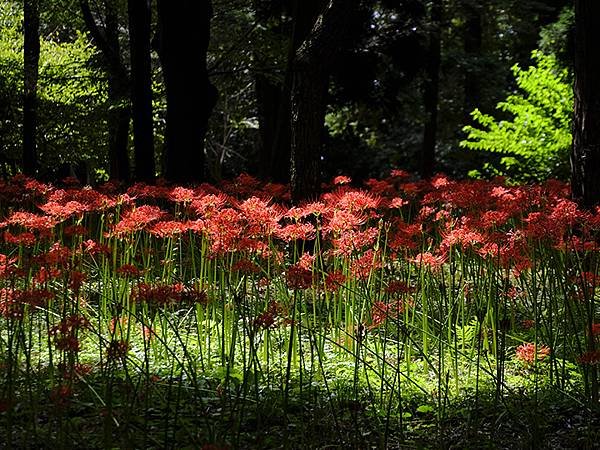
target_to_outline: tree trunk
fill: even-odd
[[[439,73],[441,57],[441,30],[442,0],[433,0],[431,3],[430,20],[431,24],[431,30],[429,34],[429,46],[424,85],[423,96],[425,112],[426,116],[424,129],[421,165],[421,176],[426,179],[433,175],[435,164],[435,151],[437,139],[437,125],[439,94]]]
[[[209,82],[206,57],[210,38],[210,20],[212,16],[212,5],[210,1],[185,0],[178,2],[170,0],[158,0],[159,30],[159,54],[162,66],[167,98],[165,155],[166,165],[166,179],[178,182],[204,182],[205,165],[204,146],[208,125],[208,121],[217,100],[217,89]]]
[[[575,5],[574,106],[573,129],[573,142],[571,158],[572,174],[572,195],[583,208],[592,209],[600,204],[600,84],[600,46],[598,46],[598,31],[600,27],[600,3],[596,0],[576,0]],[[597,404],[599,395],[598,370],[597,366],[591,366],[585,371],[586,383],[586,393],[589,393],[593,404]],[[593,327],[595,308],[595,301],[593,297],[587,299],[588,319],[587,330],[587,352],[594,352],[596,348]],[[593,270],[595,263],[591,259],[594,255],[584,258],[583,270]]]
[[[289,87],[285,89],[285,84],[276,83],[263,74],[256,74],[255,79],[255,86],[259,123],[260,145],[260,174],[261,178],[281,183],[289,183],[290,141],[290,128]],[[287,91],[287,97],[283,91]]]
[[[482,25],[481,6],[476,4],[472,0],[468,0],[464,6],[464,16],[465,22],[463,32],[463,36],[464,50],[467,64],[465,69],[464,88],[464,108],[465,124],[472,124],[471,112],[476,108],[481,106],[481,70],[478,70],[477,63],[481,56],[482,40]]]
[[[284,9],[293,9],[294,7],[285,6],[280,2],[273,2],[269,0],[254,0],[257,22],[271,33],[277,33],[282,40],[289,38],[289,50],[283,80],[279,80],[263,72],[262,68],[268,65],[273,65],[272,61],[264,60],[262,55],[257,53],[255,57],[255,88],[258,114],[260,142],[259,147],[259,174],[261,178],[281,183],[289,183],[289,172],[291,139],[290,134],[290,93],[292,76],[291,65],[295,52],[293,45],[293,33],[287,31],[282,18]],[[309,7],[305,5],[302,11],[308,11]]]
[[[33,176],[36,174],[37,164],[37,147],[36,143],[37,125],[37,91],[39,71],[40,42],[39,39],[39,0],[25,0],[24,5],[24,86],[23,109],[23,171],[26,175]]]
[[[598,41],[598,31],[600,27],[600,3],[596,0],[575,0],[575,59],[574,64],[575,72],[574,95],[573,142],[571,158],[572,174],[572,190],[574,198],[585,208],[592,208],[600,203],[600,48]]]
[[[330,70],[341,47],[346,44],[351,28],[351,18],[359,6],[359,0],[328,0],[323,11],[318,17],[309,34],[297,48],[293,65],[293,80],[291,94],[291,193],[293,203],[315,198],[319,195],[321,179],[320,168],[321,164],[325,114]],[[295,24],[294,41],[299,42],[298,36],[304,33],[304,28],[308,22],[298,19]]]
[[[98,26],[91,11],[88,0],[80,0],[81,9],[85,24],[92,37],[94,43],[101,52],[105,71],[108,77],[108,111],[107,115],[110,179],[128,182],[130,178],[130,167],[128,151],[129,123],[131,118],[130,101],[130,81],[127,70],[122,61],[119,39],[119,19],[115,0],[108,0],[104,2],[105,8],[104,29]]]
[[[155,176],[152,105],[152,79],[150,50],[151,36],[151,12],[149,0],[128,0],[128,5],[132,84],[131,94],[133,117],[134,147],[135,161],[135,175],[137,180],[151,182]]]

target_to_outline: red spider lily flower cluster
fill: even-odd
[[[529,365],[533,365],[537,359],[537,361],[542,361],[546,358],[551,354],[550,348],[544,345],[537,346],[536,344],[532,343],[525,343],[517,347],[516,352],[516,358],[523,363]]]
[[[45,307],[50,299],[54,297],[53,293],[46,289],[38,288],[21,289],[9,288],[0,288],[0,315],[9,319],[22,319],[25,311],[25,306],[35,309],[37,307]]]
[[[89,328],[90,324],[87,318],[81,315],[72,315],[67,317],[50,329],[49,333],[55,346],[59,350],[70,352],[78,352],[80,349],[80,343],[78,338],[78,334],[80,330]]]

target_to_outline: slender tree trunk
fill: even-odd
[[[207,66],[207,54],[210,37],[210,22],[212,15],[212,5],[210,1],[185,0],[178,2],[170,0],[158,0],[159,28],[159,54],[162,66],[167,98],[165,155],[167,179],[179,182],[202,182],[205,177],[205,161],[204,148],[209,119],[217,99],[217,89],[209,82]]]
[[[596,0],[575,0],[575,65],[573,136],[573,144],[571,157],[572,175],[572,190],[574,198],[584,207],[591,208],[600,204],[600,45],[598,45],[598,38],[600,27],[600,3]]]
[[[471,113],[474,109],[481,106],[481,78],[482,74],[476,65],[481,56],[482,40],[482,24],[481,7],[474,3],[473,0],[468,0],[464,6],[464,15],[465,22],[463,32],[463,41],[467,64],[464,81],[464,108],[465,124],[469,124],[472,122]]]
[[[152,181],[155,176],[152,105],[152,78],[150,49],[151,41],[151,12],[149,0],[128,0],[128,4],[132,87],[131,92],[133,120],[135,166],[135,175],[137,180]]]
[[[39,0],[25,0],[24,5],[24,88],[23,111],[23,172],[30,176],[35,176],[37,167],[37,147],[36,143],[37,125],[37,91],[39,71],[40,42],[39,39]]]
[[[426,116],[424,129],[421,165],[421,176],[426,179],[433,175],[435,164],[435,151],[437,140],[437,122],[439,103],[439,73],[441,57],[441,29],[442,7],[442,0],[432,0],[431,5],[430,19],[431,21],[431,30],[429,34],[429,54],[427,59],[425,79],[423,94],[425,112]]]
[[[115,0],[108,0],[104,2],[105,8],[104,27],[98,26],[90,8],[88,0],[80,0],[81,9],[85,24],[93,39],[94,44],[98,47],[102,55],[103,64],[108,77],[108,105],[107,122],[108,130],[110,179],[128,182],[130,178],[130,167],[128,151],[129,130],[131,117],[130,100],[130,79],[126,68],[122,60],[119,39],[119,19]]]
[[[320,171],[323,146],[324,123],[327,101],[329,74],[340,48],[346,44],[351,30],[352,19],[359,6],[359,0],[328,0],[308,35],[297,48],[293,65],[293,80],[291,94],[291,185],[292,201],[296,203],[317,197],[320,191],[321,175]],[[304,34],[304,28],[309,21],[296,20],[294,36],[295,42],[300,42],[296,36]],[[304,4],[298,4],[301,9]]]

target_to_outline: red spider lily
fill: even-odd
[[[85,377],[92,373],[93,369],[93,366],[89,364],[76,363],[71,365],[63,363],[59,363],[57,367],[61,373],[64,380],[72,380]]]
[[[577,362],[581,365],[594,366],[600,364],[600,350],[592,350],[586,352],[582,354],[577,358]]]
[[[381,200],[379,197],[364,191],[356,190],[344,191],[338,190],[330,193],[323,194],[323,198],[330,207],[341,210],[344,210],[350,213],[362,213],[368,210],[375,209],[379,206]]]
[[[268,202],[255,197],[251,197],[237,206],[240,211],[247,224],[245,231],[245,235],[251,237],[269,237],[279,230],[279,221],[283,215],[282,211]]]
[[[407,171],[399,169],[392,169],[390,173],[390,177],[400,179],[405,179],[410,177],[410,175]]]
[[[73,395],[73,391],[71,386],[64,384],[60,384],[51,390],[49,394],[50,401],[57,407],[62,408],[66,407],[69,403],[70,399]]]
[[[221,255],[236,250],[236,245],[242,233],[242,219],[240,213],[233,209],[229,208],[225,208],[215,215],[205,220],[205,228],[210,241],[210,250],[213,255]]]
[[[20,320],[23,316],[23,306],[19,298],[19,292],[11,288],[0,288],[0,315],[8,319],[13,319]]]
[[[64,228],[63,232],[65,236],[69,237],[76,236],[85,236],[88,232],[87,228],[82,225],[69,225]]]
[[[485,211],[477,222],[477,226],[484,230],[488,230],[498,228],[504,226],[511,216],[510,212],[505,211],[501,211],[491,210],[489,211]]]
[[[256,192],[260,192],[261,182],[257,179],[245,173],[243,173],[231,181],[226,181],[222,183],[223,189],[228,191],[233,194],[237,195],[241,197],[248,197],[252,195],[256,195]]]
[[[124,358],[127,354],[130,348],[129,343],[123,340],[111,340],[106,349],[106,356],[109,361],[113,361]]]
[[[234,272],[239,272],[243,274],[248,275],[257,274],[261,272],[260,266],[246,258],[242,258],[233,264],[231,270]]]
[[[405,200],[400,197],[394,197],[391,201],[389,205],[390,208],[396,209],[400,209],[410,203],[406,200]]]
[[[26,305],[33,308],[40,307],[46,307],[49,300],[55,296],[48,289],[30,288],[25,290],[21,290],[12,288],[0,288],[0,315],[6,318],[19,320],[23,318]]]
[[[160,221],[155,223],[148,229],[149,233],[155,236],[162,238],[172,238],[187,232],[189,228],[188,224],[183,222],[175,221]]]
[[[420,241],[422,237],[422,227],[420,223],[407,224],[401,218],[396,218],[392,221],[391,234],[388,241],[388,245],[393,251],[398,252],[404,250],[416,250],[420,245]]]
[[[379,228],[371,227],[361,231],[355,231],[351,230],[344,233],[333,239],[332,243],[335,255],[349,256],[354,252],[367,248],[372,247],[375,243],[379,235]]]
[[[365,183],[370,193],[377,196],[391,196],[395,194],[396,190],[394,184],[390,180],[386,180],[368,179]]]
[[[0,279],[9,277],[15,273],[17,258],[15,257],[10,257],[4,254],[0,254]]]
[[[188,188],[180,187],[179,186],[174,188],[169,192],[168,196],[169,200],[170,200],[176,203],[190,203],[197,197],[197,193],[193,190]]]
[[[486,240],[484,236],[478,232],[464,225],[442,233],[442,241],[439,247],[446,248],[459,247],[464,251],[477,245],[485,242]]]
[[[313,280],[313,275],[311,270],[296,264],[289,267],[285,273],[287,286],[291,289],[296,289],[300,290],[307,289],[311,288]]]
[[[184,287],[180,294],[180,301],[187,304],[192,305],[206,305],[208,302],[208,296],[206,291],[196,286],[190,287]]]
[[[207,194],[196,199],[192,201],[190,208],[194,211],[196,215],[203,217],[209,217],[215,214],[224,207],[227,203],[227,196],[221,192],[217,194]]]
[[[118,237],[123,235],[141,230],[150,224],[163,218],[165,214],[159,207],[147,205],[143,205],[125,213],[119,222],[113,227],[112,234]]]
[[[57,224],[54,218],[47,216],[43,216],[28,212],[22,211],[15,212],[8,218],[7,223],[11,225],[18,225],[30,231],[39,231],[52,229]]]
[[[123,264],[118,268],[116,269],[117,275],[118,274],[122,276],[127,277],[137,278],[143,275],[143,271],[131,264]]]
[[[286,242],[301,240],[310,240],[315,238],[316,234],[316,230],[315,226],[309,223],[292,223],[284,226],[277,231],[277,236]]]
[[[339,185],[350,184],[352,180],[351,179],[350,177],[346,176],[337,176],[333,178],[332,184],[337,185]]]
[[[357,229],[367,221],[367,217],[363,215],[357,215],[345,210],[335,210],[331,215],[327,217],[328,221],[324,224],[323,229],[324,233],[338,235],[351,230]]]
[[[282,305],[275,301],[271,301],[268,305],[266,311],[265,311],[257,316],[254,321],[254,325],[260,328],[266,329],[271,328],[276,325],[276,321],[278,317],[285,313],[285,309]]]
[[[159,185],[148,185],[144,183],[136,183],[127,190],[127,195],[133,198],[144,199],[144,198],[151,199],[165,199],[169,197],[170,190],[168,187]]]
[[[322,202],[312,202],[296,207],[291,207],[288,211],[284,216],[298,221],[306,217],[313,216],[318,217],[323,215],[329,212],[331,209]]]
[[[353,261],[351,265],[350,272],[356,279],[361,280],[367,280],[370,276],[372,272],[382,267],[380,252],[370,249],[361,256]]]
[[[387,304],[381,301],[374,302],[371,311],[371,324],[366,328],[371,329],[379,327],[387,321],[395,321],[405,312],[407,307],[412,305],[412,301],[407,301],[399,300],[395,302]]]
[[[146,283],[138,283],[132,291],[132,298],[138,302],[144,302],[161,306],[165,306],[170,304],[179,303],[182,299],[182,292],[184,291],[184,287],[181,283],[169,284],[157,284],[153,285]]]
[[[141,330],[143,338],[147,341],[153,340],[152,339],[155,334],[155,331],[149,326],[147,326],[142,324],[141,326]]]
[[[340,288],[346,282],[347,278],[342,272],[338,271],[332,272],[327,274],[324,279],[323,284],[324,282],[324,289],[328,292],[337,292]]]
[[[521,325],[524,330],[528,330],[535,327],[535,321],[531,319],[525,319],[521,321]]]
[[[112,317],[108,325],[108,329],[111,334],[114,334],[121,331],[126,329],[127,327],[128,322],[128,318],[123,316],[124,317]]]
[[[85,273],[75,270],[69,271],[69,286],[75,295],[78,295],[81,289],[81,288],[87,277]]]
[[[33,281],[37,284],[42,285],[53,279],[59,278],[62,274],[62,270],[55,268],[48,268],[43,265],[33,277]]]
[[[538,346],[533,343],[525,343],[517,347],[516,352],[516,358],[523,363],[527,365],[531,365],[535,363],[537,358],[537,361],[541,361],[548,357],[551,352],[550,348],[544,345]]]
[[[78,352],[80,349],[80,343],[77,336],[79,331],[80,330],[89,328],[90,324],[87,318],[81,315],[70,315],[62,320],[50,329],[49,334],[58,350],[70,352]]]
[[[99,243],[90,239],[83,242],[83,246],[84,250],[92,256],[98,255],[99,254],[110,255],[112,252],[110,248],[104,244]]]
[[[31,232],[25,232],[18,234],[14,235],[7,230],[4,234],[4,239],[5,243],[15,245],[28,247],[32,247],[36,244],[38,240],[36,236]]]
[[[67,247],[63,245],[59,242],[55,242],[51,247],[45,254],[41,255],[40,260],[49,265],[59,266],[66,266],[70,259],[72,255],[71,250]]]
[[[407,284],[406,282],[398,280],[391,280],[385,288],[385,292],[391,295],[401,295],[407,293],[414,292],[415,289]]]
[[[420,267],[428,268],[434,271],[439,270],[445,261],[445,257],[442,255],[434,255],[430,252],[422,252],[415,257],[411,261],[416,264]]]
[[[62,204],[55,202],[50,201],[42,205],[39,205],[38,208],[42,210],[46,214],[54,218],[58,221],[63,221],[67,219],[72,216],[80,216],[89,209],[86,206],[76,201],[69,201],[64,204]]]

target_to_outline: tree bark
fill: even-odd
[[[39,0],[24,0],[24,84],[23,107],[23,171],[26,175],[33,176],[36,174],[37,166],[37,146],[36,142],[37,128],[37,92],[39,72],[40,40],[39,42]]]
[[[291,187],[292,201],[296,203],[317,197],[320,191],[321,176],[320,171],[323,142],[324,123],[327,101],[329,75],[339,50],[348,40],[352,15],[358,8],[360,2],[356,0],[328,0],[309,33],[295,53],[291,99]],[[308,22],[299,21],[295,25],[294,40],[299,43],[298,37],[304,32],[304,28]]]
[[[423,135],[423,142],[421,162],[421,177],[428,178],[433,175],[435,164],[435,151],[437,140],[437,124],[439,97],[439,73],[441,58],[441,34],[442,0],[432,0],[431,5],[430,17],[431,27],[429,35],[429,46],[423,94],[424,105],[426,117]]]
[[[482,43],[482,26],[481,5],[475,4],[472,0],[468,0],[464,6],[464,18],[465,22],[463,32],[463,36],[464,50],[467,64],[465,69],[464,88],[464,110],[465,124],[472,124],[471,112],[476,108],[481,106],[481,71],[476,67],[477,62],[481,55]]]
[[[571,181],[573,197],[585,208],[592,208],[600,204],[600,48],[598,41],[598,31],[600,27],[600,3],[596,0],[575,0],[575,55],[574,67],[575,71],[574,94],[573,141],[571,157],[572,177]]]
[[[254,0],[257,22],[273,33],[278,33],[282,39],[289,38],[289,50],[285,69],[282,81],[263,72],[262,67],[273,64],[259,54],[255,54],[255,87],[259,127],[259,160],[260,166],[258,171],[261,178],[281,183],[288,183],[290,174],[289,168],[291,139],[290,134],[290,92],[292,75],[291,64],[294,56],[293,39],[293,33],[287,31],[282,18],[284,9],[293,9],[294,7],[285,6],[280,2],[274,2],[270,0]],[[279,18],[278,25],[272,25],[276,18]],[[303,11],[309,10],[309,6],[304,6]]]
[[[129,127],[131,117],[130,100],[130,81],[127,69],[123,63],[121,56],[121,50],[119,40],[119,19],[115,0],[108,0],[104,2],[105,7],[104,28],[99,27],[92,13],[88,0],[80,0],[80,6],[85,24],[92,37],[94,43],[101,52],[105,71],[108,77],[108,106],[107,121],[108,131],[110,179],[128,182],[130,178],[130,167],[128,151]]]
[[[128,0],[129,25],[132,87],[131,94],[133,117],[135,175],[137,180],[151,182],[155,176],[153,127],[152,106],[152,76],[150,51],[151,39],[151,12],[149,0]]]
[[[207,66],[207,54],[210,37],[210,22],[212,15],[212,5],[210,1],[185,0],[178,2],[170,0],[158,0],[159,30],[159,54],[163,71],[167,100],[165,148],[166,178],[178,182],[204,182],[205,164],[204,147],[209,118],[217,99],[217,89],[209,81]]]

